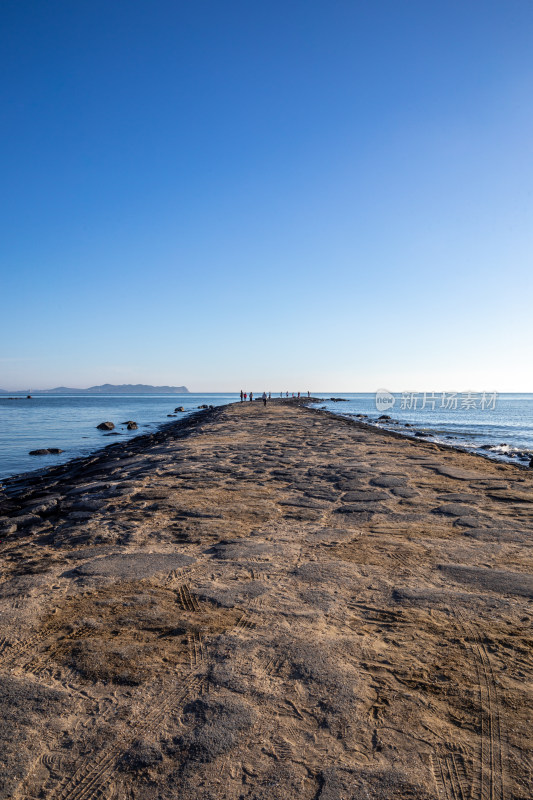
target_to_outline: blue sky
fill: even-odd
[[[533,391],[531,305],[533,282],[533,4],[529,2],[302,0],[277,1],[79,0],[3,0],[0,9],[0,142],[2,185],[0,196],[0,387],[11,389],[135,382],[187,385],[194,390],[257,390],[372,391],[377,389]]]

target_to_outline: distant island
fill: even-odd
[[[0,389],[0,395],[5,395],[32,394],[36,395],[93,394],[178,394],[190,393],[186,386],[182,386],[178,387],[174,386],[155,386],[140,384],[133,385],[129,384],[117,385],[105,384],[98,386],[94,386],[84,389],[64,387],[58,387],[50,389],[38,390],[34,389],[21,391],[9,391]]]

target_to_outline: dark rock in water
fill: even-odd
[[[32,397],[33,396],[29,395],[25,398],[28,399],[32,399]]]
[[[414,435],[417,437],[427,437],[430,435],[429,433],[417,431]]]
[[[104,430],[109,431],[114,429],[115,427],[114,423],[108,421],[104,422],[103,422],[96,426],[98,430]]]
[[[529,468],[532,468],[533,470],[533,459],[532,457],[529,463]]]
[[[197,407],[200,409],[208,409],[208,405],[204,404]]]
[[[382,415],[378,417],[378,421],[386,421],[391,420],[391,417],[388,415]]]
[[[103,435],[108,436],[117,436],[121,435],[120,433],[116,432],[109,432]]]
[[[167,414],[167,417],[175,417],[178,415],[174,414]]]
[[[332,397],[330,398],[329,398],[331,402],[347,402],[347,399],[345,398],[338,398]]]
[[[31,451],[29,451],[29,455],[41,455],[60,454],[64,451],[58,448],[44,448],[42,449],[38,449]]]
[[[130,421],[129,423],[128,421],[127,428],[129,430],[136,430],[138,429],[138,425],[136,422]]]
[[[406,423],[405,422],[404,427],[409,428],[414,427],[413,425],[409,423]]]
[[[485,445],[481,445],[479,449],[481,450],[488,451],[492,450],[494,447],[494,445],[487,444]]]
[[[124,425],[137,424],[134,421],[130,420],[127,420],[120,423],[120,424]]]
[[[175,409],[175,413],[178,412],[184,412],[185,410],[183,406],[181,406],[176,408]]]
[[[365,414],[355,414],[356,418],[361,419],[366,419],[369,417]]]

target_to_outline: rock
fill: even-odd
[[[96,426],[98,430],[103,430],[108,431],[113,430],[115,427],[114,423],[108,421],[104,422],[103,422]]]
[[[64,452],[64,451],[58,448],[45,448],[41,449],[37,449],[32,451],[29,451],[29,455],[41,455],[60,454]]]
[[[414,435],[417,437],[428,437],[429,435],[428,433],[424,432],[417,431]]]
[[[360,502],[355,504],[350,504],[344,505],[334,508],[334,513],[351,515],[364,514],[368,513],[373,514],[377,512],[383,512],[387,510],[377,502]]]
[[[175,409],[175,413],[178,412],[184,412],[185,410],[183,406],[181,406],[176,408]]]
[[[160,750],[154,745],[138,740],[133,743],[131,747],[126,750],[121,757],[119,764],[120,769],[125,771],[138,772],[153,767],[163,760],[163,756]]]
[[[68,517],[69,522],[72,521],[78,522],[87,521],[91,519],[93,515],[89,512],[85,511],[74,511],[69,513],[67,519]]]
[[[472,508],[463,504],[457,503],[447,503],[433,510],[433,513],[441,514],[446,516],[465,517],[473,516],[476,511]]]
[[[391,417],[388,415],[382,415],[378,417],[378,421],[386,421],[391,420]]]
[[[178,415],[174,414],[167,414],[167,417],[175,417]]]
[[[444,572],[457,582],[483,590],[512,595],[533,598],[533,576],[526,573],[517,573],[505,570],[492,569],[483,567],[475,567],[459,564],[439,564],[438,569]]]
[[[4,518],[0,521],[0,536],[4,536],[14,534],[17,530],[17,525],[12,521],[8,519]]]
[[[120,424],[125,425],[136,424],[135,422],[131,420],[127,420],[120,423]]]
[[[86,576],[115,577],[126,579],[142,579],[160,572],[167,573],[171,570],[179,569],[194,563],[195,559],[189,556],[178,554],[131,552],[124,554],[114,554],[87,562],[75,568],[76,573]]]
[[[33,514],[22,514],[18,516],[13,518],[13,523],[16,523],[17,529],[21,530],[20,529],[36,525],[42,523],[42,519],[37,515]]]
[[[413,489],[406,487],[396,487],[391,489],[391,491],[395,496],[400,497],[406,499],[415,498],[413,497],[419,496],[419,492]]]
[[[28,513],[39,515],[46,514],[52,512],[57,509],[58,503],[58,496],[51,495],[47,499],[46,497],[35,503],[27,507]]]
[[[136,430],[138,429],[138,425],[136,422],[130,421],[129,423],[128,421],[127,428],[129,430]]]
[[[390,499],[386,493],[382,491],[376,491],[363,489],[361,490],[349,491],[344,494],[342,502],[349,504],[364,502],[378,502]]]
[[[370,479],[370,484],[381,488],[404,487],[407,482],[407,477],[401,476],[383,475],[376,478]]]
[[[197,407],[200,409],[208,409],[208,405],[204,404]]]

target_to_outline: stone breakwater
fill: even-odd
[[[533,476],[527,471],[375,429],[288,401],[235,404],[202,412],[161,430],[43,473],[7,481],[0,499],[0,609],[0,798],[161,800],[213,798],[338,800],[342,798],[520,800],[530,797],[531,757]]]

